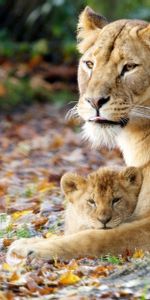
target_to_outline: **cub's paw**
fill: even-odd
[[[41,238],[24,238],[17,240],[11,244],[11,245],[8,250],[6,258],[7,263],[11,265],[18,264],[24,259],[26,258],[31,251],[34,251],[34,248],[36,244],[40,241],[41,241]]]

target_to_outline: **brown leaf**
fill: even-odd
[[[59,148],[63,146],[64,142],[64,140],[62,136],[58,135],[53,139],[53,140],[50,146],[50,149],[53,150],[59,149]]]
[[[14,300],[15,298],[15,296],[12,291],[6,291],[4,295],[5,295],[7,300]],[[1,299],[1,293],[0,295],[0,299],[2,300],[3,300],[3,298]]]
[[[0,291],[0,300],[7,300],[8,299],[3,292]]]
[[[26,285],[29,290],[33,293],[37,291],[38,290],[38,286],[35,281],[31,278],[28,278]]]
[[[7,192],[8,186],[8,184],[2,183],[0,183],[0,197],[4,196]]]
[[[14,272],[9,279],[9,282],[14,282],[19,280],[20,279],[20,275],[18,274],[16,273],[18,272]]]
[[[4,85],[1,83],[0,86],[0,97],[2,97],[6,95],[7,91]]]
[[[99,266],[94,269],[94,271],[92,271],[91,276],[93,277],[97,277],[95,278],[100,277],[107,277],[109,275],[110,271],[111,271],[115,268],[113,267],[115,266],[109,265],[105,266]]]
[[[3,241],[4,248],[5,247],[7,247],[11,245],[14,240],[12,239],[6,239],[6,237]]]
[[[44,288],[39,288],[39,290],[38,290],[40,294],[41,295],[48,295],[54,293],[56,290],[56,288],[50,287],[42,287]]]
[[[37,56],[33,56],[28,63],[29,68],[33,69],[34,68],[39,65],[42,61],[43,59],[41,55],[35,55]]]
[[[32,223],[35,227],[37,230],[39,228],[43,225],[48,221],[48,218],[43,216],[44,217],[41,217],[33,221],[32,222]]]

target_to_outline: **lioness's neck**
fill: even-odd
[[[148,163],[149,162],[150,164],[150,120],[137,119],[139,120],[133,121],[127,125],[117,139],[117,143],[123,154],[126,164],[130,166],[142,166]]]

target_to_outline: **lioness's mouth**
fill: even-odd
[[[122,119],[118,121],[114,121],[105,119],[99,116],[96,116],[91,118],[87,121],[101,124],[108,125],[118,125],[122,127],[126,126],[129,120],[130,119]]]

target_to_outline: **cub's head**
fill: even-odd
[[[78,48],[82,56],[79,63],[78,74],[78,80],[80,96],[77,106],[77,111],[80,117],[84,120],[84,124],[83,128],[85,137],[91,141],[96,146],[103,144],[109,147],[113,147],[116,142],[116,138],[127,124],[137,120],[137,116],[142,116],[142,112],[145,113],[142,106],[150,106],[150,27],[149,23],[139,20],[120,20],[110,23],[103,17],[96,13],[87,6],[80,16],[78,26]]]
[[[77,213],[80,217],[83,216],[83,220],[86,220],[87,224],[83,224],[88,228],[106,228],[106,229],[115,227],[129,218],[133,213],[135,209],[137,202],[142,182],[142,175],[140,170],[134,167],[125,168],[119,171],[105,167],[106,168],[101,168],[97,171],[92,173],[86,178],[73,173],[67,173],[62,177],[61,182],[61,187],[65,195],[67,200],[72,204],[72,208],[76,210]]]

